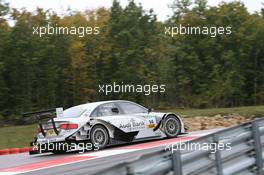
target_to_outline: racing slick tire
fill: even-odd
[[[90,138],[91,138],[91,142],[93,146],[99,148],[97,149],[102,149],[106,147],[109,142],[109,135],[107,130],[104,126],[100,125],[96,125],[92,128]]]
[[[181,124],[179,120],[175,117],[170,115],[171,116],[166,117],[164,121],[164,132],[168,138],[170,138],[177,137],[180,132],[181,128]]]

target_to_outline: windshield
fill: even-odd
[[[63,118],[76,118],[81,116],[81,113],[82,115],[85,111],[86,110],[81,108],[83,107],[77,106],[75,107],[69,108],[64,111],[63,112]]]

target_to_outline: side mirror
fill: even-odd
[[[117,113],[118,115],[119,111],[118,108],[113,108],[110,110],[114,113]]]
[[[148,113],[152,112],[153,111],[155,110],[152,108],[148,108]]]

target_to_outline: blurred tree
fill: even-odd
[[[5,17],[9,12],[9,8],[8,4],[2,2],[4,1],[0,0],[0,100],[0,112],[3,112],[7,110],[6,108],[8,95],[7,95],[9,90],[8,86],[6,84],[4,74],[6,68],[5,67],[5,63],[6,59],[4,55],[5,55],[7,50],[6,51],[7,40],[10,30],[10,28],[7,22]]]
[[[0,0],[0,112],[18,114],[26,111],[50,108],[56,106],[68,107],[89,101],[95,101],[109,99],[127,99],[153,106],[165,107],[169,106],[192,107],[202,108],[207,107],[222,107],[248,105],[259,105],[264,103],[264,64],[263,60],[264,42],[264,24],[263,11],[250,14],[242,3],[237,1],[226,3],[222,2],[217,6],[209,7],[206,0],[175,0],[171,6],[173,15],[164,22],[158,21],[153,10],[146,11],[140,4],[136,4],[133,0],[129,0],[128,5],[123,8],[118,1],[114,0],[111,9],[102,8],[80,12],[68,9],[67,14],[60,16],[49,10],[38,9],[33,13],[24,10],[10,9],[7,4]],[[98,84],[109,84],[114,82],[121,84],[145,85],[166,84],[166,93],[153,93],[147,96],[142,93],[112,93],[106,96],[98,91]],[[194,26],[213,28],[222,26],[231,28],[232,34],[228,35],[177,35],[173,37],[164,34],[164,27],[179,26]],[[48,26],[76,27],[89,26],[99,28],[99,34],[80,36],[74,35],[45,34],[41,37],[33,34],[33,27]],[[14,27],[8,24],[8,17],[14,22]]]

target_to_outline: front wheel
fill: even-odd
[[[91,141],[94,147],[94,148],[101,149],[105,148],[107,145],[109,141],[109,137],[107,129],[103,126],[101,125],[97,125],[93,127],[91,131],[91,136],[90,134]]]
[[[180,122],[176,117],[172,116],[169,116],[165,119],[164,124],[164,131],[165,133],[168,138],[177,137],[180,132],[181,126]]]

